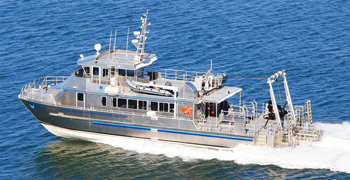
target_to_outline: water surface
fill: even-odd
[[[349,119],[350,95],[350,50],[350,2],[338,0],[326,1],[280,1],[276,2],[250,1],[141,1],[137,2],[121,1],[91,1],[87,2],[51,1],[0,1],[0,48],[1,65],[0,74],[1,111],[0,142],[0,179],[156,179],[269,179],[349,179],[350,167],[349,143],[350,135]],[[293,149],[276,150],[260,147],[256,148],[241,146],[228,152],[192,148],[166,144],[155,144],[151,142],[131,142],[121,143],[108,141],[96,143],[58,138],[46,131],[20,102],[17,97],[22,86],[35,79],[51,75],[69,75],[78,68],[76,62],[80,54],[89,55],[94,54],[93,45],[101,42],[103,51],[108,50],[109,32],[118,27],[117,48],[125,49],[127,29],[129,26],[131,31],[139,30],[141,14],[145,13],[147,8],[151,8],[149,19],[152,23],[146,49],[153,53],[157,53],[159,59],[154,67],[189,70],[206,71],[210,68],[210,58],[213,62],[214,70],[228,73],[230,80],[226,85],[243,87],[243,99],[264,102],[269,100],[267,77],[279,70],[286,70],[294,104],[301,104],[308,99],[312,99],[313,117],[318,126],[325,129],[325,139],[316,146],[304,146]],[[281,93],[276,88],[277,100]],[[129,49],[134,49],[133,45],[129,42]],[[278,88],[283,88],[281,83]]]

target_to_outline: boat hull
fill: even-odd
[[[45,128],[53,134],[62,137],[80,139],[91,141],[101,140],[105,137],[117,136],[129,138],[136,138],[160,141],[191,144],[195,145],[217,147],[233,147],[239,144],[254,144],[254,137],[234,136],[226,134],[211,133],[200,131],[184,129],[169,128],[166,126],[159,126],[156,121],[145,121],[142,123],[131,123],[130,118],[141,119],[131,115],[117,113],[90,111],[92,110],[76,109],[69,109],[66,107],[62,107],[51,105],[42,104],[21,99],[23,103]]]

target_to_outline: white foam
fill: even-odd
[[[231,149],[212,149],[195,147],[178,144],[168,143],[126,138],[116,138],[105,139],[99,142],[128,150],[132,150],[139,153],[162,154],[169,157],[181,157],[184,161],[199,159],[203,159],[207,160],[212,159],[217,159],[227,161],[233,161],[240,164],[276,165],[284,168],[301,169],[305,168],[322,169],[329,169],[333,171],[340,171],[350,173],[350,122],[344,122],[341,124],[335,124],[315,123],[316,127],[324,130],[324,135],[321,141],[311,144],[305,144],[292,148],[293,147],[276,148],[257,146],[239,145]]]

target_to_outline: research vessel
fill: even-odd
[[[155,141],[161,141],[213,147],[233,147],[239,144],[264,145],[273,147],[288,146],[295,146],[301,143],[318,141],[322,135],[322,130],[315,129],[312,118],[311,101],[307,101],[302,105],[293,105],[289,89],[285,71],[279,71],[266,79],[270,93],[270,100],[264,103],[246,102],[241,99],[242,88],[226,86],[228,78],[227,74],[214,72],[211,65],[208,71],[202,72],[167,69],[160,69],[154,70],[153,64],[158,60],[156,54],[145,52],[145,45],[149,32],[148,11],[142,17],[141,31],[132,32],[136,39],[130,40],[137,50],[129,51],[127,45],[125,50],[115,49],[116,32],[114,38],[114,47],[112,47],[112,31],[108,51],[101,52],[101,44],[94,45],[96,51],[89,56],[81,55],[77,62],[81,68],[69,76],[49,76],[31,82],[23,87],[18,97],[26,107],[47,130],[56,135],[67,138],[74,138],[92,141],[115,137],[136,138]],[[273,84],[279,78],[283,79],[285,98],[284,104],[277,105]],[[127,44],[129,38],[128,31]]]

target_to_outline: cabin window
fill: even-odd
[[[102,106],[106,106],[106,97],[102,97]]]
[[[99,68],[97,67],[93,67],[93,75],[99,75]]]
[[[108,77],[108,69],[103,68],[103,75],[102,73],[103,77]]]
[[[118,99],[118,107],[125,108],[127,107],[127,103],[126,99]]]
[[[78,93],[77,96],[77,100],[80,101],[84,101],[84,94],[82,93]]]
[[[151,102],[151,110],[154,111],[158,111],[158,102]]]
[[[90,76],[90,68],[88,67],[84,67],[84,70],[87,76]]]
[[[125,76],[126,74],[126,70],[124,69],[119,69],[118,72],[120,76]]]
[[[168,103],[159,103],[159,111],[164,112],[168,112]]]
[[[130,100],[129,98],[128,103],[128,108],[135,109],[137,108],[137,100]]]
[[[78,77],[83,77],[84,71],[82,68],[76,71],[75,72],[75,76]]]
[[[168,103],[164,103],[164,112],[168,112],[169,110],[169,104]]]
[[[170,112],[174,112],[174,104],[170,104]]]
[[[137,69],[137,77],[140,78],[144,78],[144,68],[139,68],[141,69]]]
[[[135,71],[133,70],[127,70],[127,76],[130,77],[134,77],[135,73]]]
[[[115,107],[116,107],[117,102],[116,99],[117,98],[112,98],[112,106]]]
[[[111,68],[111,77],[115,77],[115,67],[113,65]]]
[[[147,101],[138,101],[138,109],[147,110]]]

